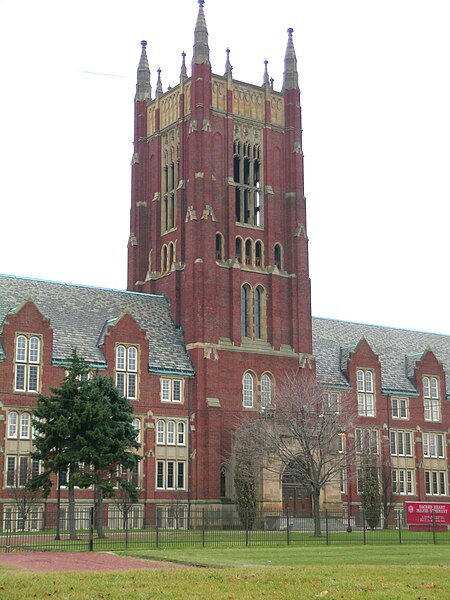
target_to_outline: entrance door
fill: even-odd
[[[294,516],[305,515],[311,515],[312,511],[312,504],[310,491],[300,485],[286,484],[283,487],[283,504],[284,510],[288,510],[290,514]]]

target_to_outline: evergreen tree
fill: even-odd
[[[257,490],[256,465],[249,454],[244,438],[240,435],[240,431],[236,431],[234,480],[234,484],[236,496],[236,506],[242,526],[252,530],[256,516],[257,502]]]
[[[98,536],[103,537],[103,498],[114,496],[115,492],[113,485],[119,471],[123,472],[134,468],[140,457],[133,451],[139,448],[139,444],[136,439],[136,432],[132,424],[133,408],[127,399],[120,395],[111,378],[98,377],[89,382],[86,404],[87,409],[82,414],[81,428],[83,432],[78,439],[80,450],[80,461],[89,466],[85,471],[94,487],[96,499],[96,523]]]
[[[378,472],[377,455],[368,453],[364,458],[361,468],[361,477],[360,481],[361,489],[361,506],[365,513],[366,522],[371,529],[375,528],[379,525],[382,506],[380,492],[380,486]]]
[[[111,496],[114,492],[110,477],[119,468],[132,468],[139,458],[132,452],[139,447],[132,423],[132,407],[127,400],[119,395],[111,378],[98,377],[91,380],[87,378],[88,370],[74,350],[68,372],[60,388],[51,390],[52,395],[48,397],[41,396],[38,400],[33,422],[38,434],[34,442],[36,450],[32,453],[32,457],[41,460],[44,472],[33,480],[32,486],[42,488],[44,496],[48,496],[52,483],[51,474],[61,475],[68,472],[69,526],[70,538],[74,539],[76,535],[74,487],[86,488],[94,484],[96,496],[98,534],[103,535],[102,499],[105,494]]]

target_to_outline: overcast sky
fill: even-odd
[[[274,2],[252,0],[204,1],[213,73],[223,74],[228,45],[234,78],[261,85],[265,58],[276,89],[281,90],[287,27],[293,27],[302,95],[307,208],[313,315],[450,334],[449,299],[450,141],[449,30],[450,4],[448,0],[281,0]],[[123,289],[126,284],[126,248],[129,232],[130,181],[133,127],[133,101],[141,40],[146,38],[154,91],[158,66],[162,69],[163,90],[178,83],[183,49],[190,65],[197,8],[196,0],[121,0],[0,0],[0,44],[2,91],[0,95],[0,169],[1,273]]]

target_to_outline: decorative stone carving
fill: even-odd
[[[214,360],[218,360],[219,358],[216,345],[212,344],[205,344],[204,347],[204,357],[205,359],[209,359],[213,358]]]
[[[214,213],[213,209],[211,205],[206,205],[202,213],[201,220],[206,219],[209,217],[211,217],[212,221],[216,223],[217,219]]]
[[[298,237],[302,236],[305,238],[307,238],[305,227],[303,224],[298,224],[296,228],[294,233],[294,237]]]
[[[313,355],[306,353],[300,353],[299,356],[299,364],[300,368],[304,368],[307,367],[310,369],[312,369],[314,359]]]
[[[197,220],[197,217],[196,212],[193,206],[189,206],[186,213],[185,222],[191,221],[193,220]]]

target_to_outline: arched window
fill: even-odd
[[[167,247],[165,244],[162,246],[161,253],[161,273],[165,273],[167,269]]]
[[[265,332],[265,320],[266,316],[265,297],[265,291],[262,286],[258,285],[255,289],[254,296],[254,334],[256,339],[262,339],[266,337]]]
[[[179,421],[177,425],[177,433],[178,437],[177,441],[178,445],[183,446],[185,445],[185,424],[183,421]]]
[[[281,245],[277,243],[274,247],[274,263],[277,267],[280,271],[283,267],[283,258],[282,247]]]
[[[17,413],[13,411],[8,414],[8,438],[15,438],[17,437],[18,429],[18,415]]]
[[[15,348],[15,391],[37,392],[39,388],[40,350],[40,338],[34,335],[29,337],[20,334],[16,339]]]
[[[21,414],[20,419],[20,438],[23,439],[29,439],[30,437],[30,432],[31,418],[29,413],[25,412]]]
[[[244,337],[250,337],[251,335],[250,317],[251,313],[251,289],[248,284],[244,284],[241,289],[241,335]]]
[[[134,418],[132,422],[132,425],[135,432],[135,437],[137,442],[140,443],[141,441],[141,424],[140,419],[136,418]]]
[[[164,445],[165,443],[165,422],[161,420],[160,419],[157,423],[157,445]]]
[[[172,267],[172,265],[174,261],[174,247],[172,241],[168,246],[168,259],[167,270],[170,271]]]
[[[221,233],[217,233],[216,236],[216,260],[223,261],[224,259],[224,239]]]
[[[263,374],[261,378],[261,406],[264,407],[270,406],[272,403],[272,378],[267,374]]]
[[[256,241],[255,246],[255,266],[260,267],[264,266],[263,265],[263,246],[261,241]]]
[[[238,262],[241,263],[242,263],[242,240],[240,237],[236,237],[235,244],[235,256]]]
[[[243,405],[245,408],[249,408],[253,407],[254,389],[254,377],[249,373],[245,373],[243,380]]]
[[[170,420],[167,424],[167,444],[170,445],[175,445],[175,422]]]
[[[262,207],[261,187],[261,171],[260,150],[258,145],[253,146],[249,142],[241,143],[237,139],[234,143],[233,170],[233,175],[235,187],[235,210],[236,222],[247,224],[259,227],[262,225],[261,211]]]
[[[248,239],[245,242],[245,264],[247,265],[251,265],[252,263],[252,240]]]
[[[362,369],[358,369],[356,374],[357,376],[358,409],[358,415],[373,417],[375,416],[375,400],[373,380],[373,372],[370,370]]]
[[[134,346],[127,347],[123,345],[118,345],[116,348],[116,386],[119,392],[119,394],[129,399],[137,399],[137,394],[138,360],[138,349]]]

